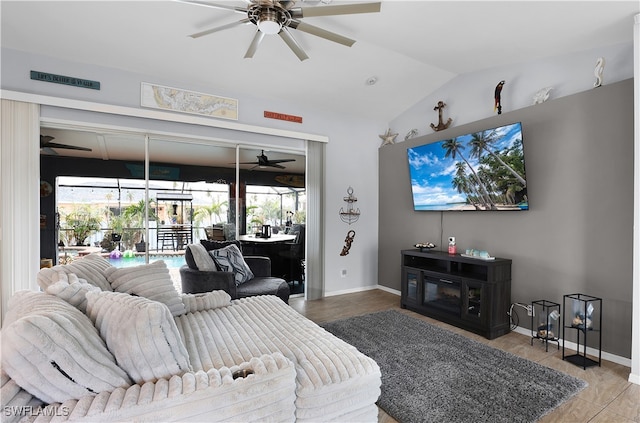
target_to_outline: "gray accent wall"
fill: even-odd
[[[631,358],[633,187],[633,80],[630,79],[561,98],[383,147],[379,148],[379,218],[378,283],[385,287],[400,290],[400,252],[418,242],[432,242],[445,252],[448,236],[456,236],[458,252],[470,248],[486,250],[494,256],[512,259],[512,303],[546,299],[560,304],[565,294],[581,293],[603,298],[602,350],[626,358]],[[529,211],[457,212],[413,211],[407,155],[407,148],[499,126],[514,122],[522,122],[529,207]],[[520,326],[530,329],[530,318],[519,309]]]

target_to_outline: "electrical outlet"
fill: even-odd
[[[527,315],[535,317],[535,313],[533,307],[531,305],[527,305]]]
[[[342,269],[341,272],[341,274],[340,274],[342,278],[345,278],[347,275],[347,271],[346,269]]]

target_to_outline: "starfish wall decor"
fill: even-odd
[[[391,133],[391,129],[388,129],[386,133],[378,136],[384,141],[381,145],[382,146],[395,143],[395,139],[398,135],[398,133]]]

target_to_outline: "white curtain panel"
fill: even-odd
[[[0,316],[4,316],[8,300],[15,291],[27,289],[37,290],[36,277],[40,264],[39,193],[40,167],[39,158],[39,126],[40,106],[36,104],[2,99],[0,118],[0,205],[0,281],[2,296]]]

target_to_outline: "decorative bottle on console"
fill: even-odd
[[[448,254],[453,255],[455,255],[457,252],[455,237],[449,237]]]

